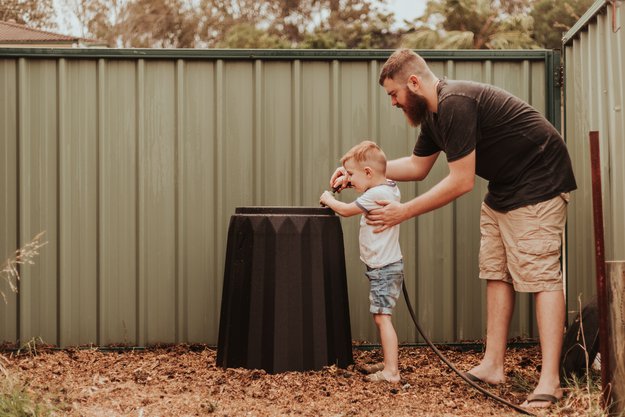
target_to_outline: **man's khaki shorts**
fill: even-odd
[[[481,242],[479,257],[480,279],[498,280],[510,283],[514,286],[515,291],[536,293],[537,292],[562,290],[563,284],[560,261],[562,236],[565,224],[567,206],[569,199],[569,193],[564,193],[554,198],[540,203],[523,207],[505,213],[494,211],[482,202],[480,222]]]

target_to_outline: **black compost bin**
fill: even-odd
[[[305,207],[239,207],[230,219],[221,306],[217,359],[217,366],[263,369],[270,373],[289,371],[317,370],[332,363],[344,368],[353,362],[343,239],[339,218],[329,208]]]

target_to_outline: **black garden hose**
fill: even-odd
[[[468,384],[483,394],[523,414],[527,415],[536,416],[532,412],[510,402],[494,394],[483,388],[473,381],[469,379],[466,375],[454,366],[440,351],[426,335],[418,323],[413,309],[404,282],[403,288],[403,292],[407,307],[411,317],[419,333],[434,352],[446,365]]]

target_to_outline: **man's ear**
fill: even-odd
[[[415,93],[420,89],[421,85],[421,79],[415,74],[411,74],[413,75],[410,75],[407,81],[407,87],[414,93]]]

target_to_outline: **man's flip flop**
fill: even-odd
[[[527,408],[547,408],[557,403],[562,397],[559,398],[553,395],[547,394],[530,394],[527,398],[525,402],[520,407]],[[534,402],[546,402],[551,403],[546,406],[531,406],[530,404]]]

